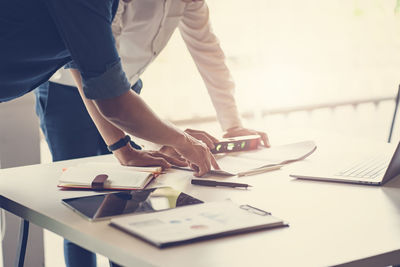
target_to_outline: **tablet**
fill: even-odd
[[[146,213],[169,209],[181,206],[203,203],[203,201],[169,187],[158,188],[117,192],[105,194],[80,197],[62,199],[62,203],[64,204],[89,220],[94,221],[100,220],[127,214]]]

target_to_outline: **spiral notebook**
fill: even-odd
[[[155,246],[161,248],[214,238],[230,235],[244,233],[264,229],[286,226],[289,224],[278,218],[273,216],[268,212],[248,205],[237,205],[230,201],[222,201],[220,202],[212,202],[188,206],[147,214],[133,215],[112,219],[110,224]]]

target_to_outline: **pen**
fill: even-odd
[[[284,165],[275,165],[271,166],[263,167],[247,171],[238,173],[238,177],[250,175],[258,174],[266,172],[275,170],[279,169]]]
[[[191,182],[191,184],[195,185],[199,185],[215,187],[219,186],[228,187],[233,187],[231,188],[239,187],[243,187],[245,188],[252,187],[251,185],[240,183],[226,182],[222,182],[210,180],[200,179],[192,179]]]

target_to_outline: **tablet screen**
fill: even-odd
[[[140,213],[152,212],[167,209],[194,204],[203,203],[202,201],[170,187],[165,187],[161,188],[157,188],[141,190],[136,190],[119,192],[97,195],[64,199],[61,201],[66,205],[82,215],[92,221],[103,219],[125,214]]]

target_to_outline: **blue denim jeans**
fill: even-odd
[[[50,82],[46,82],[40,86],[35,90],[36,100],[36,112],[39,117],[40,125],[45,137],[54,161],[64,160],[99,155],[109,154],[107,147],[96,127],[89,115],[80,96],[77,88]]]
[[[53,161],[57,161],[99,155],[109,154],[107,147],[96,127],[89,115],[80,96],[77,88],[50,82],[46,82],[40,86],[35,90],[36,102],[36,112],[40,121],[40,125],[45,137],[52,155]],[[67,267],[96,267],[96,259],[95,254],[67,240],[64,240],[64,256]],[[141,79],[132,88],[135,92],[140,93],[142,85]],[[110,262],[110,266],[119,266],[111,262]],[[134,147],[138,148],[136,144],[132,143]]]

